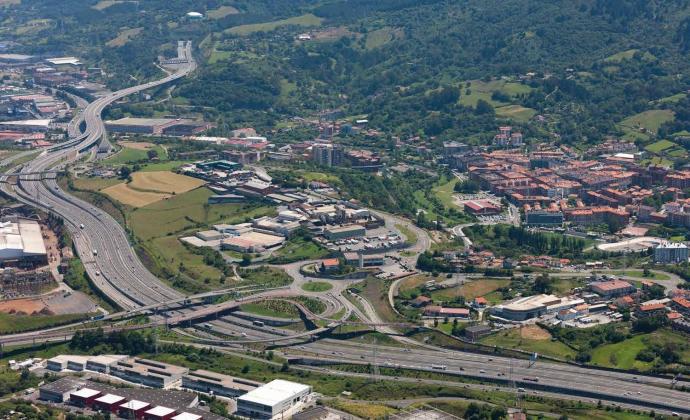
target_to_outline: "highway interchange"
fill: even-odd
[[[325,302],[327,309],[325,315],[338,325],[353,314],[399,342],[399,346],[376,346],[375,356],[372,345],[327,339],[312,341],[315,335],[332,328],[324,328],[306,333],[288,333],[283,329],[265,326],[259,327],[229,310],[253,299],[284,299],[307,294],[299,287],[306,279],[299,275],[299,266],[283,267],[296,281],[287,289],[264,291],[248,296],[247,300],[231,301],[216,305],[199,304],[185,308],[175,307],[162,316],[154,317],[151,325],[182,325],[186,322],[209,320],[195,333],[184,330],[202,343],[237,347],[245,343],[281,343],[281,350],[286,356],[355,363],[374,363],[383,366],[420,370],[441,370],[445,373],[503,382],[513,382],[525,388],[547,388],[553,392],[590,396],[604,400],[690,414],[690,394],[670,388],[671,379],[587,368],[573,365],[539,361],[532,365],[524,360],[447,350],[397,335],[396,327],[383,323],[372,304],[361,298],[358,306],[344,296],[344,283],[331,292],[312,295]],[[134,251],[123,228],[105,212],[63,191],[54,179],[41,179],[39,175],[27,175],[18,178],[16,186],[3,182],[3,190],[21,201],[63,217],[72,233],[78,253],[95,285],[123,310],[118,316],[143,308],[152,308],[161,302],[184,302],[186,298],[146,270]],[[80,158],[80,154],[104,140],[105,130],[101,115],[104,109],[114,102],[129,95],[175,81],[189,74],[196,66],[191,51],[191,43],[185,43],[179,52],[183,59],[174,72],[161,79],[108,94],[85,106],[69,126],[70,141],[45,150],[37,157],[21,167],[21,173],[28,174],[63,168]],[[72,330],[64,328],[3,337],[0,344],[64,340],[71,336]],[[415,226],[418,241],[411,249],[415,255],[429,248],[429,236]],[[0,163],[5,168],[13,162],[9,159]],[[414,257],[407,256],[407,264],[413,264]],[[128,328],[112,324],[108,329]],[[456,229],[456,234],[464,238],[461,229]],[[678,383],[689,388],[690,382]],[[85,131],[79,131],[83,120]]]

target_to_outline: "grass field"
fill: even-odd
[[[239,10],[232,6],[220,6],[219,8],[207,11],[207,17],[210,19],[221,19],[230,15],[237,14],[239,13]]]
[[[417,234],[411,229],[405,225],[401,224],[396,224],[395,226],[405,238],[407,244],[414,244],[417,242],[418,238]]]
[[[127,143],[121,143],[123,146],[121,150],[104,160],[103,163],[110,165],[117,165],[130,164],[139,162],[148,161],[147,150],[149,149],[138,146],[142,143],[135,143],[138,145],[134,147],[127,147]],[[164,159],[168,156],[164,148],[158,145],[156,145],[151,149],[156,151],[160,159]]]
[[[161,201],[139,208],[132,212],[129,218],[130,225],[137,236],[144,240],[178,233],[188,229],[194,228],[199,225],[206,226],[221,221],[225,223],[237,223],[242,222],[249,218],[274,214],[276,210],[272,207],[243,204],[225,204],[205,205],[208,199],[213,193],[206,188],[198,188],[191,191],[173,196],[166,200]]]
[[[653,153],[660,153],[664,151],[665,150],[672,148],[676,146],[676,144],[668,140],[660,140],[656,142],[651,144],[650,144],[645,147],[645,151],[646,150]]]
[[[321,25],[322,19],[312,14],[307,14],[298,16],[276,21],[254,24],[242,25],[226,29],[225,32],[235,35],[240,35],[242,36],[251,34],[257,32],[266,32],[271,31],[283,26],[289,26],[316,27]]]
[[[122,31],[118,33],[117,37],[107,42],[106,45],[109,47],[119,47],[124,45],[128,43],[132,39],[139,35],[143,30],[143,26],[138,28],[134,28],[122,30]]]
[[[291,319],[299,317],[299,312],[294,305],[280,301],[265,301],[267,302],[249,303],[240,306],[242,311],[258,315],[277,318]]]
[[[467,300],[486,295],[502,287],[504,287],[510,284],[510,280],[506,279],[478,279],[460,286],[435,291],[431,293],[431,297],[436,301],[451,301],[455,298],[461,296]]]
[[[664,122],[672,121],[675,117],[673,111],[669,110],[648,110],[627,118],[620,122],[619,124],[622,128],[626,128],[632,130],[636,130],[642,127],[649,131],[655,133]]]
[[[334,408],[364,419],[380,419],[387,418],[391,415],[396,413],[397,410],[388,406],[379,404],[340,399],[336,399],[328,402],[328,405]]]
[[[100,191],[107,188],[121,183],[122,181],[116,178],[99,178],[96,177],[92,178],[77,178],[73,179],[73,184],[76,189],[94,191]]]
[[[438,198],[445,207],[449,208],[458,207],[455,203],[453,198],[454,190],[455,185],[458,183],[459,179],[454,177],[450,180],[445,180],[439,185],[435,186],[432,190],[437,198]]]
[[[192,253],[182,244],[176,236],[172,235],[153,239],[145,243],[146,247],[155,259],[157,264],[165,267],[174,274],[178,273],[182,270],[191,278],[197,281],[200,288],[202,283],[205,279],[210,279],[209,286],[217,285],[219,280],[223,274],[220,270],[212,266],[205,264],[203,256]]]
[[[302,285],[302,288],[307,291],[312,292],[324,292],[332,289],[332,284],[326,282],[316,281],[311,281]]]
[[[129,188],[144,192],[152,192],[163,193],[172,195],[181,194],[197,188],[205,184],[205,181],[195,178],[166,171],[153,171],[149,172],[136,172],[131,175],[133,181],[127,185]]]
[[[644,276],[643,270],[619,270],[612,273],[620,276],[624,276],[637,278],[644,279],[667,280],[671,279],[669,276],[663,273],[659,273],[651,272],[649,276]]]
[[[329,255],[329,251],[325,248],[310,240],[306,240],[300,237],[296,237],[288,240],[281,248],[274,252],[272,258],[268,261],[273,264],[286,264],[298,261],[302,261],[323,258]]]
[[[508,106],[499,107],[495,109],[496,115],[499,117],[515,120],[515,121],[526,122],[536,115],[537,111],[531,108],[527,108],[519,105],[506,105]]]
[[[690,364],[690,349],[687,338],[684,334],[665,329],[661,329],[652,333],[637,335],[618,343],[612,344],[608,344],[597,347],[592,351],[592,358],[591,363],[599,366],[612,367],[622,369],[637,369],[641,371],[648,370],[653,367],[654,362],[644,362],[635,359],[638,353],[652,344],[658,344],[663,345],[667,343],[671,343],[678,347],[682,363],[687,365]]]
[[[462,85],[460,101],[462,105],[475,107],[479,99],[487,101],[495,107],[499,107],[507,104],[495,101],[491,97],[494,92],[500,92],[512,97],[521,94],[527,94],[533,89],[528,86],[519,83],[507,82],[503,80],[494,80],[489,82],[485,82],[478,80],[472,80],[469,89],[471,93],[467,96],[465,84]]]
[[[653,103],[676,103],[686,98],[688,94],[684,93],[680,93],[662,98],[659,99],[655,101],[650,101]]]
[[[549,333],[536,326],[530,326],[522,328],[515,328],[498,332],[481,340],[482,344],[512,349],[519,349],[564,359],[575,357],[576,353],[573,349],[558,341],[552,341]],[[542,330],[540,335],[535,329]]]
[[[365,47],[368,50],[376,49],[392,41],[398,37],[402,36],[403,32],[398,29],[389,27],[385,27],[370,32],[366,34]]]
[[[0,313],[0,334],[7,334],[40,329],[59,325],[66,324],[88,318],[91,314],[77,314],[55,315],[19,315]]]
[[[127,184],[123,182],[101,190],[110,197],[123,204],[137,208],[146,206],[168,198],[171,195],[167,194],[140,191],[130,188]]]
[[[641,50],[635,49],[628,50],[616,53],[604,59],[605,62],[618,63],[623,62],[621,61],[632,59],[635,54]],[[657,58],[650,53],[645,50],[642,54],[643,60],[648,61],[654,60]]]

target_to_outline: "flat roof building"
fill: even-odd
[[[132,400],[127,402],[120,404],[118,411],[118,415],[123,418],[130,419],[134,419],[138,420],[143,418],[145,411],[151,407],[150,403],[138,400]]]
[[[120,405],[126,400],[125,397],[113,394],[106,394],[95,399],[93,404],[95,408],[105,412],[117,413]]]
[[[541,295],[530,296],[517,299],[511,302],[493,307],[490,312],[496,317],[512,321],[523,321],[541,316],[547,313],[551,313],[570,308],[583,303],[582,299],[570,300],[552,295],[541,294]]]
[[[332,240],[336,240],[354,238],[361,237],[366,234],[366,230],[362,225],[351,224],[353,225],[348,225],[332,227],[329,227],[324,230],[324,235],[327,239]]]
[[[47,383],[39,387],[39,399],[58,403],[62,403],[69,400],[72,393],[78,390],[82,383],[82,381],[77,378],[65,377],[52,382]]]
[[[144,420],[169,420],[177,413],[174,409],[162,406],[157,406],[144,412]]]
[[[181,380],[182,376],[188,372],[188,368],[145,359],[133,358],[130,358],[118,361],[110,367],[110,374],[127,381],[157,388],[167,388]]]
[[[623,296],[631,293],[636,291],[636,288],[628,282],[620,280],[609,280],[611,281],[596,282],[589,285],[590,289],[601,296],[607,298]]]
[[[270,382],[242,396],[237,399],[237,415],[248,417],[254,419],[271,419],[281,416],[288,417],[299,409],[308,399],[312,391],[310,386],[293,382],[278,379]]]
[[[19,259],[45,259],[47,255],[47,251],[44,242],[40,226],[37,221],[20,219],[16,222],[0,222],[0,261],[14,260]]]
[[[196,370],[182,376],[182,387],[200,392],[228,397],[237,397],[255,389],[261,385],[260,383],[204,370]]]
[[[88,388],[82,388],[77,390],[70,393],[70,402],[75,405],[82,407],[91,407],[96,399],[103,394],[99,391],[94,389]]]

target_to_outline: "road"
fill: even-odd
[[[40,181],[38,176],[26,176],[19,180],[16,187],[4,186],[6,192],[21,201],[57,214],[63,217],[74,239],[77,251],[90,277],[101,291],[111,300],[124,309],[131,309],[181,297],[180,293],[167,286],[143,266],[130,244],[126,233],[116,220],[101,210],[62,191],[54,180]],[[21,173],[39,172],[50,169],[60,168],[77,159],[81,153],[98,144],[106,134],[101,115],[104,109],[115,101],[135,93],[175,81],[187,75],[196,68],[191,51],[191,42],[187,42],[183,53],[188,59],[186,64],[179,65],[175,72],[159,80],[127,88],[104,96],[89,104],[74,120],[69,129],[76,138],[43,151],[38,157],[23,166]],[[79,134],[78,128],[82,119],[86,125],[84,133]]]

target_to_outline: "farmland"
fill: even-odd
[[[226,32],[235,35],[247,35],[258,32],[268,32],[284,26],[292,26],[313,27],[321,25],[322,19],[312,14],[306,14],[304,15],[298,16],[276,21],[262,23],[242,25],[227,29]]]

